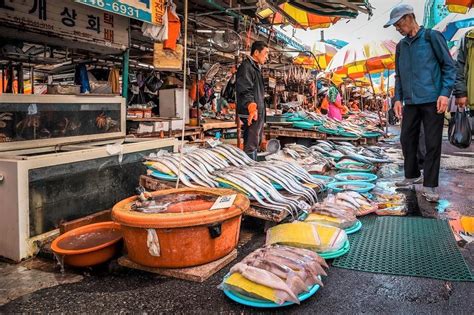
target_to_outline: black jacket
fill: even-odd
[[[259,117],[263,118],[265,114],[264,95],[265,91],[264,82],[259,66],[250,58],[246,58],[239,67],[236,76],[236,85],[237,107],[237,112],[240,117],[247,117],[249,113],[247,108],[249,103],[255,102],[257,105]]]

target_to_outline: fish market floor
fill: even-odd
[[[0,262],[0,313],[34,312],[89,313],[148,312],[183,313],[254,313],[255,309],[242,306],[231,301],[217,288],[220,282],[231,266],[264,243],[264,235],[262,227],[247,219],[243,225],[238,259],[203,283],[197,283],[163,277],[120,267],[114,262],[104,266],[81,272],[68,270],[62,276],[52,262],[35,259],[16,265],[11,265]],[[464,283],[412,277],[387,275],[360,272],[330,267],[327,278],[323,279],[325,286],[312,297],[300,305],[279,309],[282,313],[403,313],[474,313],[474,283]],[[464,151],[460,154],[445,142],[443,150],[446,155],[443,159],[440,193],[442,198],[449,201],[449,208],[459,211],[461,214],[474,215],[473,197],[474,177],[471,172],[474,165],[474,158]],[[434,204],[423,202],[417,187],[416,193],[409,191],[413,215],[439,216]],[[465,246],[460,250],[474,272],[474,242]],[[272,312],[277,310],[258,310]]]

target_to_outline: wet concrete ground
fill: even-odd
[[[30,275],[9,284],[29,289],[18,293],[16,298],[0,307],[0,313],[27,312],[95,313],[142,312],[189,313],[253,313],[257,311],[235,303],[226,298],[217,287],[230,266],[221,270],[204,283],[196,283],[172,279],[120,267],[114,261],[107,265],[84,271],[67,271],[66,276],[61,276],[58,268],[51,270],[51,263],[28,262],[18,265],[10,265],[0,264],[0,294],[3,298],[7,288],[1,285],[7,283],[2,268],[10,268],[10,276],[13,269],[31,269]],[[452,282],[421,278],[375,274],[335,268],[329,268],[328,277],[323,279],[325,286],[311,298],[298,306],[291,306],[278,311],[288,313],[417,313],[424,314],[431,313],[474,314],[474,282]],[[473,198],[474,178],[465,160],[466,154],[456,154],[452,157],[453,152],[461,150],[450,148],[450,144],[445,144],[443,151],[450,155],[449,159],[461,159],[459,163],[454,160],[450,160],[449,166],[443,166],[440,187],[441,197],[450,201],[451,208],[463,214],[474,215]],[[264,243],[262,227],[247,219],[243,225],[238,261]],[[411,215],[438,216],[435,205],[423,201],[419,193],[408,191]],[[474,271],[474,243],[464,246],[461,251],[472,271]],[[275,310],[258,310],[258,312],[275,312]],[[474,167],[474,158],[472,158],[470,166]],[[63,277],[67,277],[68,281],[59,281]],[[0,305],[7,300],[0,300]]]

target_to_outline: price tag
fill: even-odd
[[[36,115],[38,113],[37,106],[37,105],[33,103],[28,106],[28,115]]]
[[[208,145],[212,148],[213,148],[220,144],[220,141],[211,139],[210,139],[206,141]]]
[[[232,194],[234,195],[221,196],[216,200],[214,204],[211,208],[210,210],[215,210],[228,208],[232,206],[237,196],[237,194]]]

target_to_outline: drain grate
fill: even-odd
[[[461,254],[447,222],[442,220],[413,217],[382,217],[370,216],[361,219],[363,226],[362,231],[349,236],[351,247],[349,253],[334,260],[332,265],[336,267],[376,273],[424,277],[454,281],[474,281],[474,277]]]

